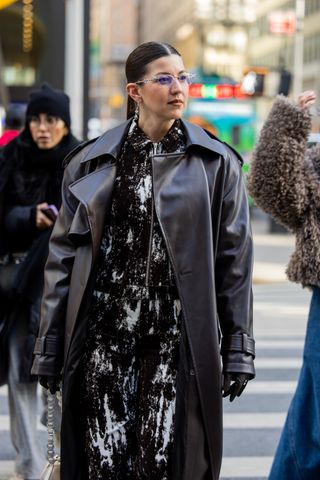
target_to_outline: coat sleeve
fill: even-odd
[[[12,237],[12,236],[22,234],[29,237],[33,238],[39,233],[36,224],[36,205],[30,205],[26,206],[18,205],[14,205],[6,209],[4,213],[4,227],[8,235]]]
[[[25,245],[30,243],[34,238],[38,236],[39,232],[36,226],[36,205],[21,205],[15,201],[8,202],[8,193],[10,193],[12,174],[16,167],[17,143],[15,139],[12,142],[0,150],[0,228],[4,238],[9,246],[12,241],[16,245],[23,245],[22,250]]]
[[[252,281],[253,251],[248,202],[240,163],[233,153],[229,150],[229,159],[226,163],[226,170],[219,236],[216,253],[215,272],[217,299],[217,308],[222,336],[221,349],[223,364],[223,371],[233,373],[249,373],[253,378],[255,374],[254,363],[255,349],[253,337],[252,320]]]
[[[55,376],[61,373],[63,362],[65,327],[65,321],[70,279],[75,256],[76,248],[69,238],[68,234],[78,202],[68,189],[69,185],[79,177],[79,159],[77,155],[66,168],[62,185],[62,206],[54,226],[49,245],[49,253],[45,268],[44,283],[44,293],[41,308],[41,320],[39,334],[36,342],[34,362],[32,368],[32,374],[39,375],[51,375]]]
[[[256,204],[280,222],[294,231],[299,224],[309,202],[309,190],[308,186],[310,171],[305,160],[307,140],[311,127],[311,118],[309,112],[302,109],[285,97],[278,96],[262,129],[259,141],[254,151],[248,181],[248,189]]]

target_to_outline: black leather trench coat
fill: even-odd
[[[175,459],[172,480],[218,480],[222,455],[222,363],[224,372],[246,372],[254,376],[254,342],[252,338],[252,299],[251,286],[252,264],[252,243],[247,200],[241,172],[241,160],[228,146],[211,137],[201,128],[183,121],[187,142],[186,152],[177,154],[157,154],[153,156],[153,191],[155,208],[174,270],[183,311],[184,323],[178,376],[175,427]],[[81,480],[85,478],[79,455],[79,443],[77,409],[79,401],[77,370],[86,333],[86,309],[89,303],[94,279],[94,266],[111,202],[116,169],[116,160],[130,123],[129,121],[107,132],[96,140],[78,149],[69,160],[64,176],[62,208],[51,237],[50,250],[45,273],[45,292],[42,307],[42,319],[32,372],[39,375],[56,375],[63,369],[63,410],[61,448],[63,480]]]

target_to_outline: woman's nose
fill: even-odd
[[[179,79],[174,77],[173,78],[173,79],[171,87],[171,92],[181,92],[183,88],[181,83]]]
[[[48,126],[46,122],[45,121],[41,121],[39,124],[38,131],[46,131],[48,130]]]

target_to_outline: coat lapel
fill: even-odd
[[[114,163],[108,164],[81,178],[69,186],[70,192],[79,200],[80,204],[75,216],[70,233],[73,235],[85,233],[89,228],[91,233],[93,248],[93,254],[94,258],[99,248],[104,227],[106,214],[109,210],[111,203],[114,182],[116,171],[116,167]],[[84,206],[87,216],[87,222],[83,215],[83,209],[80,205]]]

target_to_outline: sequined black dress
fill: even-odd
[[[154,208],[152,193],[152,170],[151,155],[163,152],[181,152],[185,150],[185,141],[179,120],[175,122],[165,137],[157,144],[151,142],[133,120],[117,162],[117,174],[111,211],[107,219],[101,246],[99,264],[92,303],[89,312],[89,328],[84,357],[84,410],[88,477],[92,480],[135,480],[139,479],[172,480],[170,475],[173,443],[173,427],[176,395],[175,384],[179,347],[181,320],[181,307],[169,258]]]

